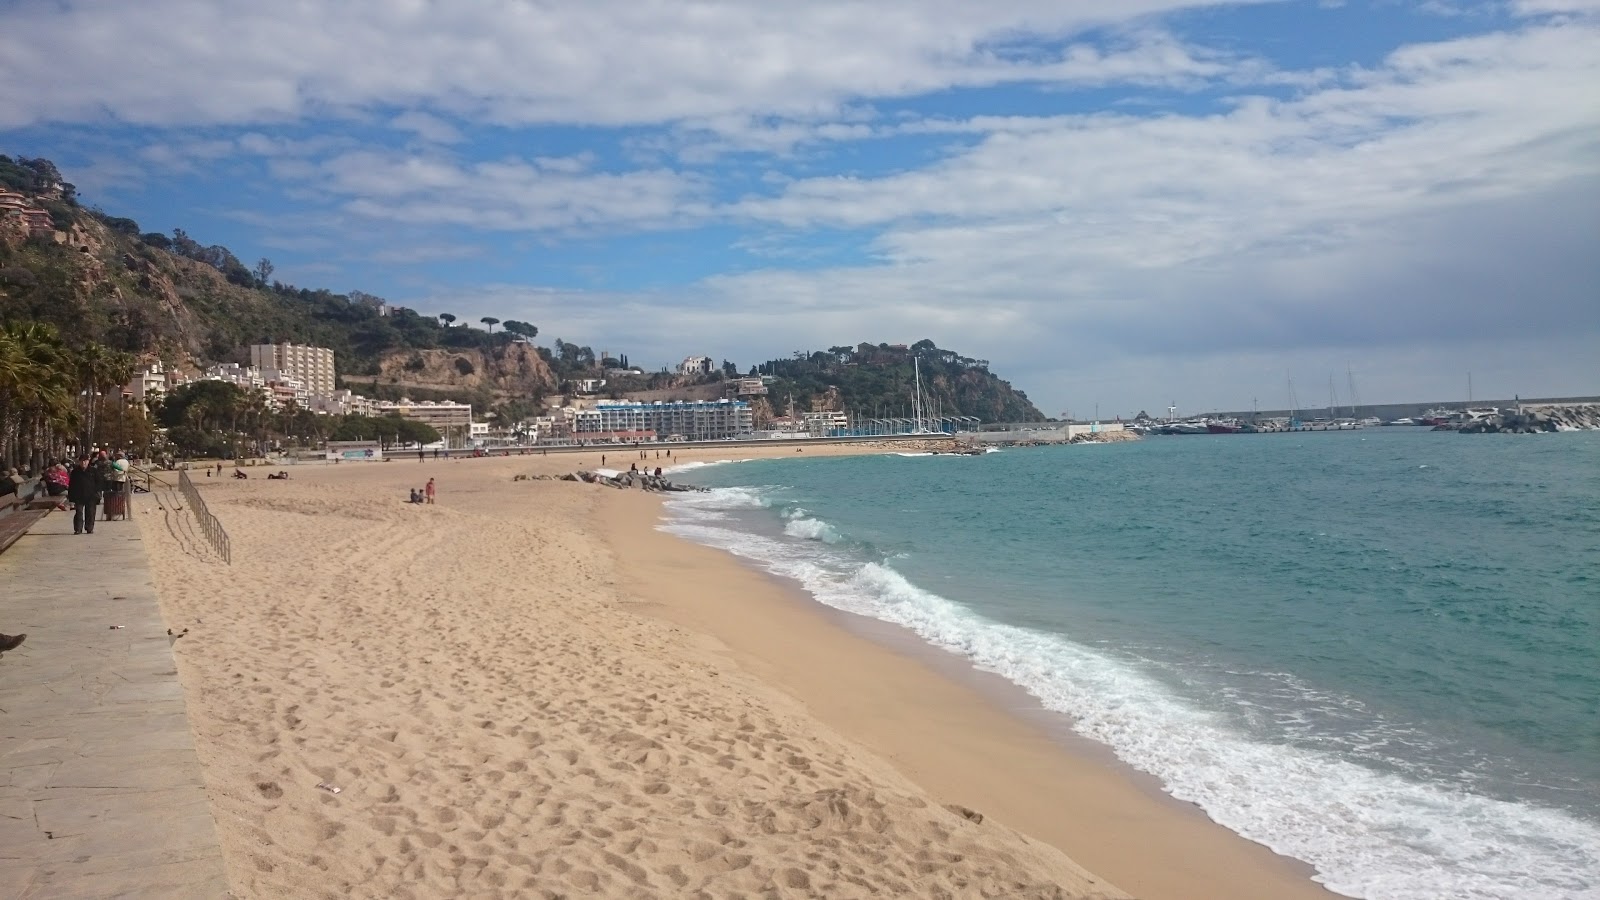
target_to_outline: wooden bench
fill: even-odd
[[[33,526],[57,506],[57,498],[30,495],[20,496],[12,495],[0,498],[0,552],[5,551]]]

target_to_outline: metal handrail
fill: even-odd
[[[202,531],[214,551],[227,563],[231,565],[231,545],[227,534],[219,520],[210,514],[204,501],[189,476],[187,469],[181,469],[179,473],[179,490],[194,513]]]

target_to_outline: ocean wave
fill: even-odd
[[[830,544],[837,544],[843,539],[839,532],[827,522],[802,516],[795,516],[789,518],[784,528],[784,533],[790,536]]]
[[[817,540],[787,541],[739,531],[691,514],[670,520],[664,529],[755,561],[773,573],[799,581],[815,598],[829,606],[905,627],[933,645],[958,654],[1024,688],[1048,708],[1069,716],[1076,731],[1109,745],[1124,762],[1158,777],[1172,796],[1198,805],[1220,825],[1316,868],[1316,880],[1338,893],[1375,900],[1486,900],[1508,897],[1593,899],[1600,887],[1600,826],[1562,811],[1481,796],[1460,788],[1373,769],[1329,751],[1251,738],[1223,713],[1195,706],[1133,660],[1078,645],[1065,637],[994,622],[949,599],[917,587],[889,565],[855,560]],[[701,503],[765,506],[746,494],[728,493]],[[689,505],[674,500],[670,508],[687,513]],[[789,525],[817,520],[791,517]]]
[[[699,460],[673,464],[662,468],[663,474],[674,473],[682,473],[710,467],[722,466],[752,461],[752,459],[721,459],[723,460],[700,461]]]

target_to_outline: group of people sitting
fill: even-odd
[[[435,486],[434,479],[430,478],[424,488],[420,489],[414,488],[410,490],[410,496],[408,502],[416,504],[434,504]]]

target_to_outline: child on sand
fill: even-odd
[[[424,488],[424,495],[426,504],[432,505],[435,501],[435,480],[430,478]]]

